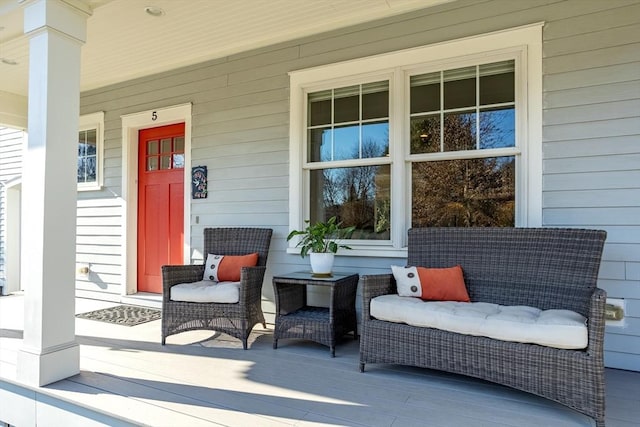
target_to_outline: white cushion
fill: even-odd
[[[170,292],[170,299],[174,301],[193,302],[239,303],[239,296],[240,282],[218,282],[206,280],[197,282],[185,283],[172,286]]]
[[[449,301],[424,301],[416,298],[394,295],[380,296],[372,299],[370,308],[371,316],[381,320],[408,324],[414,326],[429,327],[463,334],[488,337],[505,341],[532,343],[550,347],[565,349],[584,349],[588,343],[588,333],[585,316],[569,310],[542,310],[526,306],[505,306],[481,302],[469,303]]]

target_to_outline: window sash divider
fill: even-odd
[[[425,153],[408,155],[405,160],[409,162],[417,162],[440,161],[447,160],[470,159],[496,157],[513,156],[517,156],[521,154],[521,150],[517,147],[503,147],[505,148],[482,149],[472,150],[450,151],[434,153]]]
[[[382,122],[389,121],[389,116],[385,117],[381,117],[372,119],[365,119],[354,121],[333,123],[329,123],[322,125],[307,126],[307,129],[310,130],[328,128],[334,129],[335,128],[347,126],[365,124]]]
[[[353,159],[335,161],[317,162],[305,162],[302,169],[311,170],[354,167],[369,166],[379,166],[393,163],[389,157],[377,157],[375,158]]]
[[[473,106],[451,109],[439,110],[435,110],[417,113],[411,113],[409,118],[417,118],[436,115],[441,113],[441,112],[445,114],[450,113],[473,111],[477,109],[482,112],[488,110],[496,108],[505,107],[513,107],[517,104],[514,102],[503,102],[505,103],[487,104],[483,105]],[[381,119],[375,119],[371,121],[383,120]],[[327,127],[328,125],[323,126],[315,126],[318,127]]]

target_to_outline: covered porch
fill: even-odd
[[[22,281],[27,292],[0,298],[0,425],[228,425],[464,426],[593,425],[591,420],[558,404],[493,384],[439,372],[396,366],[370,366],[359,374],[357,342],[345,340],[333,360],[325,347],[307,342],[284,341],[273,351],[270,330],[256,329],[245,352],[239,341],[205,332],[192,332],[172,338],[161,347],[159,320],[130,328],[77,319],[73,315],[117,302],[142,303],[136,287],[136,149],[139,129],[185,122],[184,264],[200,262],[204,226],[269,226],[276,231],[264,295],[265,309],[274,313],[269,276],[297,269],[302,262],[285,241],[289,230],[303,224],[311,194],[302,183],[304,143],[290,130],[305,127],[303,90],[339,89],[348,83],[362,85],[392,65],[397,73],[383,77],[397,88],[409,87],[411,75],[485,64],[476,49],[515,61],[513,30],[537,27],[542,32],[532,40],[518,86],[530,89],[520,122],[522,169],[518,178],[519,208],[528,214],[516,226],[601,227],[609,232],[599,285],[625,310],[625,320],[607,328],[605,364],[622,369],[607,369],[607,426],[632,426],[640,419],[640,375],[639,370],[640,226],[638,219],[638,36],[638,0],[595,1],[399,0],[348,2],[337,1],[322,9],[320,2],[284,2],[266,11],[235,4],[225,19],[224,8],[207,8],[209,0],[196,1],[188,12],[173,0],[159,0],[155,9],[138,0],[0,0],[3,54],[0,94],[0,124],[27,131],[26,150],[7,163],[9,149],[2,150],[0,184],[12,186],[19,175],[22,198],[22,243]],[[78,115],[103,117],[94,127],[102,137],[96,187],[80,192],[76,180]],[[404,257],[402,237],[381,245],[367,246],[340,261],[340,268],[362,274],[385,272]],[[409,100],[402,89],[385,98],[395,108],[392,160],[400,184],[410,157]],[[409,182],[395,186],[393,231],[403,237],[410,222]],[[209,199],[190,200],[188,182],[190,166],[209,165],[211,183]],[[412,72],[400,75],[401,65],[383,60],[415,52],[432,53],[444,46],[442,57],[403,63]],[[290,74],[302,71],[311,79],[291,86]],[[78,263],[91,268],[90,277],[77,278]],[[254,34],[247,30],[265,30],[249,42],[238,35]],[[315,76],[317,70],[332,69],[333,76]],[[225,38],[211,30],[231,27]],[[33,11],[28,20],[22,18],[22,9]],[[358,69],[364,58],[371,70]],[[502,44],[483,43],[497,36]],[[499,147],[496,155],[514,154]],[[77,298],[91,296],[103,301]]]
[[[24,302],[21,294],[0,298],[0,374],[4,381],[0,393],[3,421],[13,425],[111,425],[196,426],[310,426],[314,425],[359,426],[591,426],[592,420],[557,403],[491,383],[436,371],[389,365],[368,365],[365,374],[358,371],[358,343],[347,336],[337,348],[335,358],[331,358],[327,347],[307,341],[282,340],[277,350],[272,349],[272,330],[257,326],[250,339],[250,349],[244,352],[238,339],[203,331],[195,331],[171,337],[166,346],[160,346],[160,320],[129,327],[76,318],[76,333],[80,348],[80,374],[44,387],[13,388],[17,356],[22,344]],[[634,426],[640,418],[640,373],[607,368],[607,426]],[[82,313],[114,304],[103,301],[76,299],[76,313]],[[36,411],[24,411],[24,405],[39,406]],[[37,420],[23,418],[37,412]],[[10,394],[21,388],[21,394]]]

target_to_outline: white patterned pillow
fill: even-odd
[[[218,273],[220,264],[225,256],[223,255],[208,254],[205,264],[205,268],[203,278],[205,280],[219,282],[219,278]]]
[[[417,271],[417,267],[399,266],[392,265],[391,267],[397,286],[397,291],[398,295],[408,297],[421,297],[422,293],[422,289],[420,279]]]

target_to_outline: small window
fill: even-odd
[[[95,113],[81,116],[79,121],[80,127],[78,134],[77,175],[78,190],[84,191],[89,190],[99,190],[102,186],[103,144],[104,112]]]

